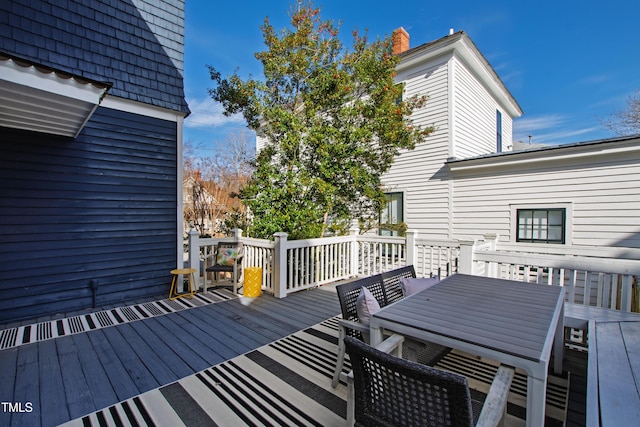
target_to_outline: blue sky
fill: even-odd
[[[553,144],[577,142],[616,136],[601,126],[600,120],[625,106],[627,98],[640,88],[640,33],[637,28],[640,17],[640,2],[628,0],[483,1],[459,0],[455,2],[405,1],[323,0],[314,3],[322,8],[322,18],[341,21],[341,36],[345,45],[351,46],[351,31],[356,28],[362,33],[367,28],[371,38],[387,36],[401,25],[411,34],[411,48],[448,34],[450,28],[465,30],[498,74],[524,111],[524,115],[514,122],[514,140],[526,141],[531,134],[533,143]],[[187,0],[185,31],[185,91],[192,113],[185,121],[184,140],[200,146],[206,156],[224,148],[228,135],[247,128],[240,117],[226,118],[221,113],[221,108],[210,100],[207,90],[213,86],[206,65],[213,65],[225,76],[238,69],[241,76],[261,77],[261,66],[253,54],[264,49],[260,27],[266,15],[277,30],[288,25],[289,0],[266,1],[218,2],[207,0]]]

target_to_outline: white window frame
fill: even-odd
[[[406,222],[405,217],[406,219],[406,192],[402,190],[389,190],[385,191],[385,196],[387,196],[396,194],[400,194],[402,198],[400,208],[402,211],[402,218],[400,221],[397,217],[395,223],[392,222],[392,224],[396,224],[402,222]],[[382,212],[380,213],[379,224],[381,226],[382,224]],[[382,235],[382,229],[384,228],[380,227],[378,234]],[[384,210],[386,209],[386,205]]]
[[[517,211],[520,210],[538,210],[561,209],[565,209],[565,230],[564,243],[544,243],[540,242],[535,244],[564,245],[573,245],[573,225],[573,203],[569,202],[562,203],[538,203],[516,204],[510,204],[510,223],[509,228],[511,236],[510,240],[512,243],[525,244],[532,244],[529,242],[518,242],[517,239],[518,232]]]

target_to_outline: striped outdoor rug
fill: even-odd
[[[236,297],[231,291],[224,289],[217,289],[204,293],[198,293],[192,299],[180,298],[172,301],[168,299],[115,308],[71,317],[0,330],[0,350],[50,339],[89,331],[162,315],[231,299]]]
[[[334,318],[198,373],[65,424],[64,426],[240,426],[343,426],[346,418],[346,386],[342,383],[334,390],[330,385],[337,354],[337,322]],[[486,392],[495,373],[495,365],[455,351],[445,356],[438,364],[443,365],[464,364],[454,370],[474,371],[473,387]],[[566,395],[566,384],[558,386],[559,393]],[[512,406],[517,409],[518,395],[516,390]],[[345,370],[351,369],[347,360]],[[520,408],[520,413],[524,414],[524,408]]]

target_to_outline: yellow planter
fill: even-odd
[[[258,267],[246,267],[244,270],[244,297],[257,297],[261,295],[262,279],[262,268]]]

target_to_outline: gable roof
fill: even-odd
[[[524,113],[518,103],[489,63],[464,30],[452,34],[407,50],[398,55],[401,61],[397,68],[401,70],[412,67],[426,61],[445,54],[453,53],[467,64],[477,77],[493,95],[506,111],[513,117],[520,117]]]
[[[0,52],[92,81],[111,83],[110,95],[188,114],[189,110],[184,97],[182,61],[184,41],[184,0],[149,1],[145,0],[53,0],[45,2],[0,2],[0,14],[4,17],[0,32]]]

